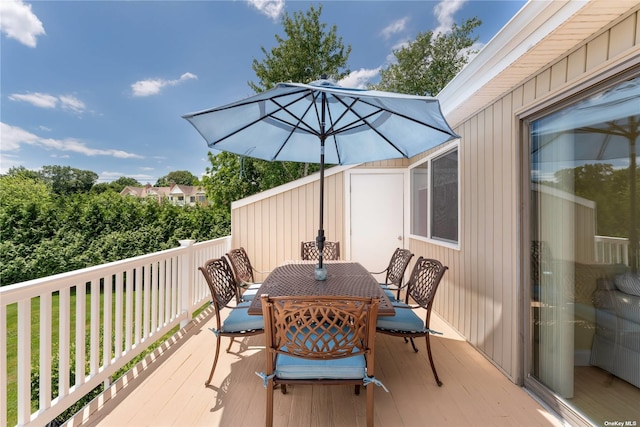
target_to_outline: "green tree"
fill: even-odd
[[[87,170],[82,170],[66,166],[53,165],[55,166],[43,166],[40,172],[40,176],[42,180],[50,185],[56,194],[69,194],[90,191],[92,187],[98,179],[98,175],[94,172]]]
[[[23,166],[16,167],[11,167],[5,175],[11,177],[15,177],[20,176],[26,178],[30,178],[34,180],[40,180],[40,176],[39,172],[27,169]]]
[[[127,186],[136,187],[141,187],[142,185],[140,182],[133,178],[125,177],[121,177],[109,183],[111,188],[115,191],[119,193]]]
[[[351,51],[351,46],[344,46],[342,38],[337,35],[337,28],[334,24],[327,31],[327,24],[320,21],[322,6],[315,9],[312,5],[307,12],[294,12],[292,17],[287,13],[283,14],[282,25],[286,36],[274,35],[278,44],[269,53],[265,47],[260,48],[265,57],[261,62],[254,58],[252,67],[260,81],[256,83],[249,81],[249,86],[258,93],[270,89],[280,82],[292,81],[307,83],[326,75],[336,80],[346,77],[350,72],[346,67],[349,55]]]
[[[431,31],[419,33],[415,40],[399,50],[394,51],[394,55],[397,61],[381,71],[381,78],[379,83],[372,87],[376,89],[419,95],[437,95],[444,87],[467,63],[469,59],[469,55],[477,52],[470,49],[479,36],[471,38],[472,31],[482,23],[477,17],[466,20],[462,26],[453,25],[450,32],[446,33],[435,34]]]
[[[156,187],[164,187],[169,186],[173,183],[180,185],[196,186],[199,185],[199,179],[189,171],[184,170],[182,171],[175,171],[171,172],[165,176],[159,178],[155,184]]]
[[[291,81],[308,83],[319,78],[323,75],[338,80],[348,75],[350,71],[346,68],[351,46],[345,46],[334,25],[330,27],[321,21],[322,5],[315,9],[312,5],[307,12],[294,12],[293,15],[285,14],[281,20],[285,36],[275,35],[277,46],[268,51],[262,46],[263,60],[254,59],[252,65],[258,79],[258,82],[248,82],[249,86],[258,93],[273,88],[278,82]],[[319,165],[290,162],[269,162],[223,152],[215,155],[209,153],[210,167],[202,181],[208,197],[215,205],[229,209],[231,202],[305,176],[319,169]]]

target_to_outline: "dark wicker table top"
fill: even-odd
[[[379,316],[394,315],[395,311],[389,299],[379,285],[377,280],[360,264],[355,262],[326,262],[328,273],[326,281],[316,281],[314,277],[315,263],[295,263],[282,265],[273,270],[265,280],[253,300],[248,310],[248,314],[262,315],[260,295],[267,294],[271,296],[302,295],[356,296],[361,297],[380,297],[380,301],[378,313]]]

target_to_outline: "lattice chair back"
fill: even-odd
[[[443,276],[447,269],[439,260],[420,257],[417,261],[413,269],[408,285],[407,298],[410,297],[419,305],[427,309],[427,316],[430,316],[430,312],[437,289]]]
[[[212,259],[207,261],[204,266],[199,267],[205,278],[209,287],[213,300],[213,302],[216,306],[216,312],[227,306],[232,299],[239,297],[236,282],[233,271],[227,260],[224,258]]]
[[[309,241],[307,242],[301,242],[301,260],[319,260],[319,252],[316,241]],[[323,251],[323,260],[340,260],[340,243],[331,241],[325,241]]]
[[[240,246],[240,248],[231,250],[227,254],[235,271],[237,280],[241,283],[254,283],[255,281],[253,272],[253,268],[251,264],[250,260],[244,248]]]
[[[273,423],[273,397],[275,385],[280,385],[281,392],[286,393],[287,384],[349,384],[354,386],[357,395],[361,386],[366,386],[366,423],[368,427],[374,427],[374,385],[385,387],[374,375],[374,363],[376,326],[379,298],[315,296],[294,296],[272,297],[263,294],[261,301],[264,319],[266,342],[266,371],[258,374],[263,379],[267,394],[266,426],[271,427]]]
[[[350,357],[371,352],[370,344],[375,336],[375,320],[377,316],[378,300],[352,297],[274,297],[266,301],[270,318],[265,318],[265,325],[272,327],[268,331],[267,346],[274,352],[293,356],[316,359],[328,359]],[[368,322],[371,317],[374,322]]]
[[[402,285],[406,269],[411,259],[415,255],[406,249],[397,248],[394,252],[386,271],[386,275],[385,284],[394,286],[400,288]]]

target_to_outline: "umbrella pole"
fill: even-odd
[[[319,252],[319,262],[315,274],[316,280],[326,280],[326,267],[323,266],[323,252],[325,239],[323,225],[324,199],[324,178],[325,144],[326,135],[325,134],[325,125],[326,99],[326,92],[321,94],[322,103],[321,112],[320,135],[320,201],[319,224],[318,234],[316,240],[317,247]]]
[[[316,238],[317,247],[319,252],[319,266],[322,270],[323,264],[323,251],[325,239],[323,224],[324,198],[324,138],[322,138],[321,143],[320,170],[320,204],[319,221],[319,225],[318,234]]]
[[[324,140],[327,138],[324,132],[325,124],[325,113],[327,105],[327,94],[322,91],[322,108],[320,120],[320,228],[318,228],[318,237],[316,237],[316,244],[318,247],[319,258],[318,256],[318,266],[322,271],[322,253],[324,250],[324,221],[323,223],[324,215]]]

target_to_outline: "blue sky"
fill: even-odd
[[[17,165],[36,170],[45,165],[61,165],[97,172],[100,182],[109,182],[124,175],[152,185],[160,177],[177,170],[188,170],[199,177],[208,165],[206,143],[190,124],[180,117],[184,114],[225,104],[254,94],[246,82],[257,80],[251,67],[252,59],[263,60],[261,46],[269,50],[276,45],[275,34],[284,35],[280,19],[283,12],[305,11],[319,2],[281,0],[187,1],[47,1],[0,0],[0,174]],[[475,16],[483,21],[477,32],[481,48],[517,13],[526,1],[449,0],[445,1],[324,1],[321,21],[335,26],[344,43],[353,46],[348,64],[351,74],[341,85],[354,87],[377,81],[380,68],[389,64],[393,50],[414,39],[419,32],[442,31]]]

